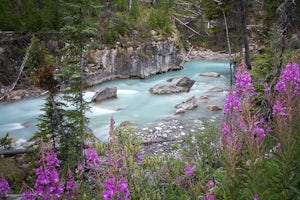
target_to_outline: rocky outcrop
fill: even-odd
[[[180,76],[182,77],[175,77],[168,80],[167,81],[171,83],[165,85],[163,84],[158,84],[153,87],[149,89],[149,92],[153,94],[168,94],[185,92],[189,92],[191,87],[192,87],[195,82],[195,81],[188,78],[189,77],[184,77]]]
[[[110,99],[117,98],[117,88],[115,87],[108,87],[103,89],[102,89],[96,92],[97,93],[93,96],[92,101],[92,102],[99,103],[105,100]]]
[[[216,72],[208,72],[204,73],[201,73],[200,76],[211,77],[216,78],[220,77],[220,74]]]
[[[176,109],[175,114],[178,114],[183,113],[187,110],[192,110],[198,107],[199,105],[199,104],[195,96],[193,96],[189,98],[176,105],[175,106]]]
[[[112,48],[96,49],[91,51],[88,66],[86,69],[86,75],[84,78],[85,85],[90,86],[98,84],[104,81],[121,78],[146,78],[152,75],[166,72],[172,70],[177,70],[181,69],[180,64],[182,60],[179,55],[179,51],[176,47],[174,41],[170,40],[160,41],[146,43],[135,46],[124,47],[121,45],[117,45]]]

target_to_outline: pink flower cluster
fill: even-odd
[[[69,169],[66,176],[65,187],[65,195],[67,198],[68,199],[75,199],[81,195],[78,194],[78,190],[76,182],[73,175],[72,171]]]
[[[234,92],[230,92],[226,97],[225,99],[224,110],[224,114],[230,113],[233,112],[242,112],[241,104],[240,101],[238,93]]]
[[[4,179],[6,178],[2,176],[0,180],[0,197],[1,199],[5,199],[8,193],[9,194],[11,191],[10,187],[9,185],[6,179]]]
[[[106,178],[104,182],[104,187],[103,196],[104,200],[111,200],[115,198],[113,197],[118,197],[118,200],[129,200],[129,197],[130,193],[128,187],[127,179],[125,178],[121,178],[119,181],[118,178],[113,177],[111,178]]]
[[[292,87],[295,95],[299,95],[300,93],[300,73],[298,64],[294,62],[289,62],[283,70],[281,75],[275,87],[275,90],[280,91],[287,91],[289,87]]]
[[[184,172],[186,175],[191,174],[193,174],[193,168],[188,164],[190,163],[186,163],[184,168]]]
[[[60,182],[59,177],[57,170],[57,168],[61,166],[60,165],[57,155],[52,149],[50,150],[46,150],[46,155],[44,155],[44,151],[42,148],[41,151],[42,158],[37,162],[42,165],[35,170],[37,177],[35,184],[35,191],[36,195],[41,197],[46,200],[56,199],[56,198],[60,197],[63,192],[63,186]]]
[[[97,152],[96,149],[92,148],[88,148],[85,153],[86,159],[87,167],[93,169],[100,168],[101,166],[101,162]]]
[[[244,68],[239,68],[237,72],[236,73],[236,92],[240,95],[251,95],[255,94],[255,90],[253,86],[251,76],[249,72],[245,70],[242,69]]]

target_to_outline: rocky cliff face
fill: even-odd
[[[125,47],[117,46],[113,48],[96,49],[91,51],[89,61],[88,68],[86,69],[87,73],[84,79],[86,86],[90,86],[98,84],[104,81],[121,78],[146,78],[151,76],[155,74],[162,73],[172,70],[176,70],[181,69],[180,63],[182,62],[182,58],[180,58],[180,52],[176,47],[174,41],[159,41],[153,42],[145,43],[135,47]]]

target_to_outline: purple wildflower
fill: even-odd
[[[138,152],[135,156],[136,157],[134,157],[136,162],[139,163],[143,163],[144,161],[144,157],[142,152]]]
[[[209,180],[207,183],[207,186],[210,187],[214,186],[214,181],[213,180]]]
[[[79,196],[77,189],[77,185],[74,179],[74,177],[70,169],[69,169],[66,176],[65,190],[65,194],[68,198],[69,199],[76,199],[77,196]]]
[[[193,168],[191,167],[190,166],[187,162],[185,165],[184,172],[186,175],[191,174],[193,174]]]
[[[0,182],[0,198],[3,199],[1,198],[5,199],[8,193],[9,194],[11,191],[10,187],[9,185],[6,179],[4,179],[6,178],[2,176]]]
[[[280,103],[276,102],[275,101],[273,108],[272,114],[275,116],[279,115],[280,116],[286,116],[285,110]]]
[[[22,192],[22,200],[35,200],[35,196],[33,191],[32,190],[28,188],[27,184],[23,183]]]
[[[53,167],[60,167],[60,165],[59,161],[57,157],[57,154],[55,153],[48,153],[45,158],[45,159],[47,166],[52,168]]]
[[[35,198],[34,193],[30,190],[28,190],[22,193],[22,200],[35,200]]]
[[[259,197],[256,193],[253,197],[253,200],[259,200]]]
[[[86,154],[86,158],[87,166],[90,168],[99,168],[101,166],[101,162],[97,152],[96,149],[91,148],[87,148],[85,154]]]
[[[110,200],[116,198],[114,197],[118,197],[118,199],[129,199],[130,193],[128,187],[127,179],[125,178],[120,178],[122,179],[118,181],[115,177],[111,178],[106,178],[104,182],[104,187],[103,196],[104,200]]]
[[[270,94],[271,90],[272,89],[268,86],[267,85],[264,91],[264,94],[267,96]]]
[[[239,69],[236,73],[236,90],[239,95],[244,95],[246,94],[251,95],[255,94],[255,91],[252,82],[250,73],[248,71]]]
[[[252,131],[252,133],[255,138],[259,138],[260,139],[264,137],[265,137],[265,133],[264,129],[259,127],[255,127]]]
[[[300,93],[300,73],[298,64],[294,62],[289,62],[283,70],[278,82],[277,83],[275,86],[275,90],[287,92],[287,88],[288,86],[292,86],[294,89],[294,93],[295,95],[299,95]]]
[[[241,105],[238,95],[236,92],[232,92],[228,94],[225,99],[224,110],[224,114],[229,113],[233,110],[234,111],[242,112]]]
[[[215,195],[211,194],[206,194],[203,198],[203,200],[215,200]]]
[[[41,196],[44,200],[51,199],[57,199],[63,193],[63,189],[62,185],[59,181],[59,178],[58,173],[56,167],[60,166],[57,156],[55,152],[51,150],[46,152],[46,156],[43,156],[45,153],[45,149],[41,148],[40,152],[42,156],[41,158],[42,159],[37,162],[41,164],[41,166],[37,168],[35,172],[37,176],[37,178],[35,184],[35,191],[37,196]]]

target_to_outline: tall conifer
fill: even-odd
[[[84,141],[88,133],[87,128],[88,120],[85,114],[88,109],[88,103],[84,100],[83,95],[84,84],[83,75],[87,63],[86,58],[89,48],[89,43],[91,42],[91,38],[96,35],[96,30],[93,26],[90,15],[94,8],[93,1],[89,0],[78,0],[74,1],[68,0],[64,2],[67,12],[67,16],[64,18],[65,24],[61,30],[66,46],[63,50],[64,58],[62,65],[60,76],[64,81],[65,85],[63,97],[63,101],[68,105],[65,110],[64,116],[66,119],[67,123],[64,127],[65,129],[64,134],[61,138],[60,143],[60,154],[63,161],[67,162],[71,166],[76,164],[80,158],[81,154],[82,154]]]

